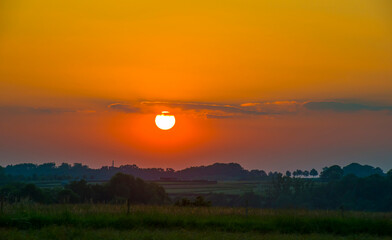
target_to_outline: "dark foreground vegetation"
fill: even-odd
[[[241,239],[252,240],[335,240],[388,240],[392,238],[386,236],[377,236],[364,234],[360,234],[340,236],[331,234],[290,234],[272,233],[242,232],[234,232],[214,231],[208,230],[202,231],[179,229],[170,230],[160,229],[143,229],[121,230],[109,228],[105,229],[93,229],[89,228],[85,229],[63,226],[53,226],[49,227],[44,227],[40,229],[0,229],[0,239],[15,240],[22,240],[26,239],[33,240],[51,239],[66,240],[72,240],[76,239],[81,240],[161,240],[223,240],[237,240]]]
[[[261,181],[264,187],[259,191],[250,191],[241,195],[223,194],[208,194],[186,198],[170,199],[164,188],[157,183],[145,181],[123,173],[117,173],[108,182],[90,183],[83,179],[52,188],[42,188],[27,182],[3,181],[0,185],[0,239],[40,239],[208,239],[390,239],[392,235],[392,172],[361,177],[351,174],[345,175],[343,169],[336,165],[323,170],[320,174],[321,179],[292,177],[287,174],[275,174],[265,181]]]
[[[363,235],[372,236],[392,236],[392,215],[388,213],[369,213],[330,211],[280,210],[268,210],[236,208],[211,208],[189,207],[185,208],[165,206],[133,206],[128,214],[125,205],[95,205],[91,204],[77,205],[35,205],[17,204],[5,206],[3,213],[0,217],[0,228],[24,230],[35,229],[43,229],[53,227],[65,227],[77,229],[109,229],[121,231],[137,230],[164,231],[183,231],[241,233],[270,234],[331,234],[341,236]]]
[[[294,178],[277,174],[271,181],[263,182],[264,185],[260,191],[251,190],[242,194],[225,194],[225,193],[194,195],[190,197],[183,197],[179,196],[170,198],[163,187],[156,183],[150,182],[122,173],[115,174],[108,182],[91,184],[83,180],[70,182],[63,187],[49,188],[40,188],[30,183],[10,183],[0,186],[0,200],[7,203],[14,204],[22,201],[49,204],[106,203],[149,204],[187,206],[215,206],[263,208],[308,209],[371,211],[385,212],[392,211],[392,171],[383,176],[377,174],[362,178],[353,175],[339,176],[339,169],[332,167],[320,173],[324,176],[328,177],[328,181],[321,181],[305,178]]]
[[[163,204],[169,201],[169,200],[164,188],[155,183],[146,182],[139,178],[134,178],[133,176],[121,173],[117,173],[108,182],[101,184],[89,184],[84,180],[74,181],[60,188],[39,188],[33,184],[15,183],[6,184],[0,188],[0,195],[1,201],[5,201],[12,204],[24,201],[48,204],[61,203],[116,203],[141,204]]]

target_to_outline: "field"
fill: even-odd
[[[158,206],[132,206],[129,215],[125,205],[95,205],[91,204],[69,205],[38,205],[26,203],[20,203],[13,205],[5,205],[4,210],[0,217],[0,239],[102,239],[392,239],[392,213],[374,213],[352,212],[292,210],[277,210],[230,208],[209,208]]]
[[[170,182],[155,182],[164,187],[169,196],[175,197],[176,196],[188,196],[201,195],[215,193],[220,193],[232,195],[239,195],[243,194],[247,192],[252,192],[259,193],[263,191],[272,182],[268,181],[223,181],[213,182],[191,181],[174,181]]]
[[[269,181],[204,181],[152,181],[164,187],[169,196],[173,197],[180,196],[191,196],[220,193],[232,195],[240,195],[244,193],[249,192],[260,193],[266,189],[272,183]],[[63,185],[62,181],[55,181],[34,181],[28,182],[34,184],[39,187],[46,188],[60,187]],[[89,184],[102,184],[107,181],[88,180]]]

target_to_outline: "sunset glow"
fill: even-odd
[[[209,0],[185,1],[172,0],[120,1],[114,3],[105,1],[2,0],[0,6],[0,157],[3,165],[27,162],[81,162],[97,168],[114,160],[119,164],[136,164],[142,167],[165,167],[180,168],[220,162],[237,162],[249,169],[283,170],[312,166],[319,169],[330,164],[345,164],[356,161],[367,165],[370,160],[374,165],[392,169],[392,48],[392,2],[388,0],[331,0],[327,1],[281,0],[277,1],[251,0],[213,1]]]

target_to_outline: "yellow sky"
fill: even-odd
[[[25,98],[34,99],[51,96],[71,96],[129,100],[140,99],[157,99],[191,101],[233,101],[307,99],[357,99],[392,103],[392,3],[388,0],[285,1],[239,0],[212,1],[208,0],[186,1],[60,1],[44,0],[38,1],[2,0],[0,9],[0,87],[7,89],[0,98],[2,102],[25,102]]]
[[[238,162],[249,168],[259,168],[281,170],[314,167],[320,168],[333,164],[345,164],[355,161],[391,169],[392,151],[392,0],[382,0],[136,0],[103,1],[71,0],[0,0],[0,165],[24,162],[81,162],[95,167],[110,164],[113,159],[119,164],[137,164],[143,167],[182,167],[219,162]],[[159,130],[154,124],[155,115],[166,109],[176,116],[177,123],[173,129],[168,131]]]

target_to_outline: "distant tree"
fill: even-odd
[[[344,174],[343,170],[340,166],[336,165],[332,165],[334,166],[328,167],[323,168],[323,170],[320,174],[320,178],[328,180],[337,180],[342,178]]]
[[[42,190],[34,185],[35,184],[27,184],[22,188],[20,192],[20,196],[23,198],[28,198],[33,201],[41,203],[44,203],[45,201],[45,196]]]
[[[303,172],[303,176],[308,177],[309,176],[309,172],[310,171],[306,170],[304,171]]]
[[[63,171],[67,171],[71,169],[71,165],[67,163],[62,163],[58,168],[58,169]]]
[[[80,169],[84,167],[83,166],[81,163],[74,163],[72,168],[76,169]]]
[[[303,171],[298,169],[294,171],[293,174],[294,177],[301,176],[303,175]]]
[[[82,180],[78,181],[74,181],[67,185],[66,188],[71,190],[76,194],[77,194],[82,202],[88,202],[91,198],[93,194],[91,188],[83,178]]]
[[[6,177],[4,168],[1,166],[0,167],[0,181],[5,180]]]
[[[58,191],[57,197],[57,201],[60,203],[78,203],[80,200],[80,198],[76,193],[69,189],[64,189],[59,192]]]
[[[172,168],[166,168],[166,172],[170,173],[174,173],[176,171]]]
[[[187,207],[191,206],[200,207],[207,207],[211,206],[211,202],[210,201],[206,201],[203,196],[197,196],[194,201],[192,201],[186,198],[183,198],[178,200],[173,204],[176,206]]]
[[[55,164],[54,162],[50,162],[48,163],[44,163],[40,165],[39,165],[36,167],[40,170],[44,170],[49,171],[55,168]]]
[[[122,173],[117,173],[117,174],[113,176],[110,180],[109,184],[109,188],[114,196],[121,197],[127,199],[133,200],[132,197],[134,197],[131,190],[135,189],[135,179],[133,176]]]
[[[386,174],[379,168],[380,167],[375,168],[371,166],[367,165],[363,165],[356,163],[352,163],[348,165],[344,167],[343,166],[344,175],[354,174],[355,175],[358,177],[365,177],[370,176],[376,174],[383,176]]]
[[[94,184],[96,185],[91,185],[92,196],[92,200],[97,203],[101,203],[110,202],[110,201],[113,197],[113,196],[110,189],[109,188],[106,184]]]
[[[182,198],[181,200],[177,200],[174,205],[176,206],[180,206],[184,207],[187,206],[191,206],[192,204],[190,200],[186,198]]]
[[[164,189],[160,186],[154,183],[147,183],[143,180],[139,178],[134,178],[133,176],[122,173],[118,173],[112,177],[108,185],[109,190],[111,191],[114,197],[118,197],[127,199],[133,203],[156,203],[160,204],[167,200],[167,195]]]
[[[310,172],[310,174],[313,178],[314,177],[318,175],[318,171],[317,170],[313,168]]]
[[[207,207],[211,206],[211,202],[210,201],[206,201],[203,196],[197,196],[194,202],[193,203],[194,206],[201,207]]]
[[[290,171],[286,171],[286,174],[284,174],[288,177],[291,177],[291,172]]]
[[[391,178],[392,178],[392,169],[391,169],[387,172],[387,176]]]

